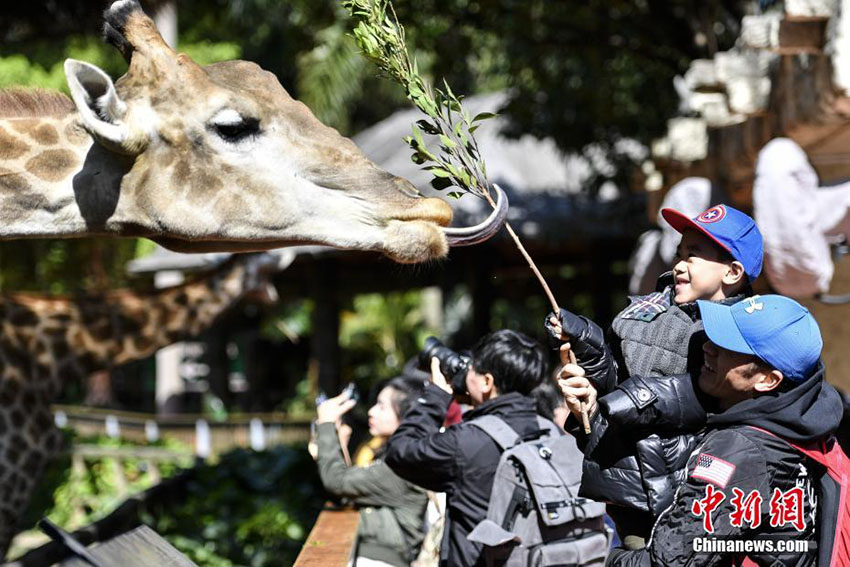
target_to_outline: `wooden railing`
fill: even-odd
[[[346,567],[353,556],[359,517],[358,511],[353,509],[334,509],[326,508],[319,515],[293,566],[294,567]]]

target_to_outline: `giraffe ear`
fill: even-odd
[[[145,146],[128,126],[124,119],[127,113],[127,106],[118,95],[110,77],[98,67],[78,60],[66,59],[64,68],[70,91],[82,123],[98,144],[116,152],[133,155],[138,154]]]

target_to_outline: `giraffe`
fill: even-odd
[[[70,59],[64,65],[72,100],[59,93],[22,90],[0,91],[0,239],[96,236],[147,237],[170,249],[187,252],[263,250],[296,244],[326,244],[337,248],[380,251],[398,263],[416,263],[446,256],[449,246],[473,244],[492,235],[504,222],[508,203],[499,190],[498,206],[486,220],[475,227],[449,228],[453,210],[442,200],[422,197],[409,182],[379,169],[348,139],[318,121],[305,105],[291,98],[272,74],[247,61],[228,61],[201,67],[184,54],[176,54],[163,40],[136,0],[117,0],[105,12],[104,38],[120,50],[129,64],[127,73],[115,82],[95,65]]]
[[[53,422],[50,405],[66,382],[84,379],[93,372],[149,356],[162,347],[205,330],[226,310],[247,295],[256,295],[259,300],[274,300],[268,278],[277,263],[271,254],[239,254],[210,275],[189,283],[145,294],[122,290],[77,297],[53,297],[34,294],[0,294],[0,557],[4,556],[17,527],[17,519],[24,510],[47,462],[61,449],[61,437]]]

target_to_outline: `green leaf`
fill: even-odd
[[[449,138],[446,136],[442,134],[440,134],[439,138],[442,144],[448,149],[453,149],[457,147],[457,143],[453,141]]]
[[[425,132],[432,135],[436,135],[440,134],[440,129],[436,125],[429,121],[424,119],[419,120],[415,123]]]
[[[448,171],[440,166],[430,166],[426,168],[430,173],[436,177],[443,178],[449,178],[453,175]]]
[[[434,178],[430,183],[433,188],[437,190],[442,190],[447,188],[453,186],[451,179],[445,178]]]
[[[496,113],[486,112],[482,112],[478,114],[472,119],[472,123],[485,120],[493,118],[499,115]]]
[[[423,138],[421,132],[418,127],[414,125],[412,128],[413,133],[417,142],[419,146],[423,147],[425,146]]]
[[[446,194],[448,196],[455,199],[459,199],[462,195],[462,193],[460,192],[453,191]]]

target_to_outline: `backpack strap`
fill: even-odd
[[[828,467],[827,458],[828,448],[827,444],[832,436],[819,440],[816,445],[811,443],[808,447],[793,442],[762,428],[756,426],[748,425],[750,428],[761,432],[783,441],[800,453],[825,467]]]
[[[469,424],[478,428],[485,432],[489,437],[493,439],[503,452],[518,444],[521,440],[519,434],[502,419],[494,415],[485,415],[469,421]]]
[[[552,421],[548,419],[538,415],[537,417],[537,421],[539,428],[547,433],[547,436],[554,437],[560,437],[561,431],[557,425]]]

